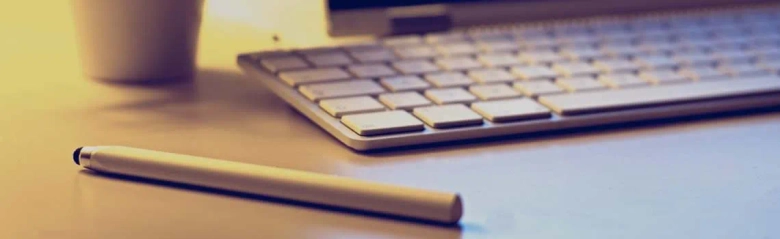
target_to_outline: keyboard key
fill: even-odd
[[[389,108],[393,110],[409,110],[414,108],[433,105],[428,99],[416,92],[401,92],[399,93],[388,93],[379,95],[378,99]]]
[[[668,23],[669,27],[674,30],[687,31],[695,31],[702,26],[702,20],[695,16],[680,16],[676,17],[672,17]]]
[[[607,54],[595,48],[591,47],[575,47],[573,48],[561,49],[560,54],[570,60],[589,60],[599,58],[603,58],[607,57]]]
[[[439,71],[439,67],[432,63],[426,60],[408,60],[404,61],[398,61],[391,64],[395,69],[404,74],[417,74],[434,72]]]
[[[454,105],[432,106],[428,107],[416,108],[413,110],[413,114],[430,126],[436,128],[444,128],[475,125],[482,125],[483,121],[482,117],[464,105],[458,104]]]
[[[520,82],[513,84],[514,88],[518,90],[527,96],[532,97],[536,97],[542,95],[554,94],[561,93],[565,93],[564,89],[549,81],[538,81]]]
[[[607,36],[612,35],[630,33],[630,26],[625,22],[613,22],[599,22],[593,25],[593,29],[594,33],[598,35],[605,35]]]
[[[521,52],[518,57],[519,57],[521,61],[527,64],[545,64],[554,62],[567,61],[567,58],[553,51],[549,50],[537,50],[535,51],[531,51]]]
[[[396,59],[396,57],[389,49],[379,48],[381,49],[376,49],[361,51],[353,51],[349,53],[358,61],[364,63],[382,62],[387,61],[391,61]]]
[[[639,37],[637,39],[638,42],[647,43],[658,43],[669,42],[674,40],[674,32],[670,31],[666,29],[658,29],[656,30],[647,30],[638,32]]]
[[[732,26],[737,24],[737,18],[736,14],[732,13],[720,12],[716,12],[718,13],[708,15],[703,17],[703,20],[710,26],[721,28]]]
[[[496,39],[498,40],[481,41],[477,43],[477,46],[481,51],[490,53],[493,52],[499,52],[516,51],[519,49],[519,45],[512,41],[508,39]]]
[[[665,23],[665,21],[661,21],[660,19],[656,18],[639,18],[641,19],[634,20],[631,24],[631,28],[635,30],[635,31],[644,32],[660,31],[664,31],[668,29]]]
[[[341,48],[342,48],[348,52],[360,52],[376,50],[385,49],[382,45],[375,41],[364,41],[366,42],[349,43],[345,45],[342,45]]]
[[[478,51],[476,47],[470,43],[466,42],[459,42],[455,43],[447,43],[436,46],[436,50],[442,55],[449,56],[468,55],[477,53]]]
[[[384,112],[379,112],[362,114],[348,115],[341,118],[341,122],[359,135],[366,136],[395,133],[421,131],[425,129],[424,124],[412,115],[404,111],[388,111]]]
[[[303,70],[287,71],[279,73],[279,77],[290,86],[297,86],[302,84],[322,82],[341,80],[345,80],[351,77],[348,73],[341,69],[337,68],[319,68],[315,69],[309,69]]]
[[[468,33],[471,38],[472,39],[478,42],[486,41],[503,40],[509,40],[513,39],[512,35],[505,31],[497,30],[499,31],[483,31],[479,29],[475,31],[471,31]]]
[[[550,79],[557,77],[559,73],[557,73],[548,67],[544,66],[536,65],[532,65],[530,66],[522,66],[512,67],[510,70],[511,73],[516,76],[520,79],[525,80]]]
[[[517,42],[523,49],[534,51],[551,51],[559,46],[557,42],[551,37],[538,37],[540,38],[526,39],[522,39]]]
[[[447,58],[439,58],[435,59],[435,63],[445,70],[461,70],[477,68],[481,68],[483,66],[474,59],[470,57],[449,57]]]
[[[703,82],[692,84],[682,84],[664,85],[653,87],[633,88],[613,91],[587,92],[575,94],[543,96],[539,98],[539,102],[549,107],[559,114],[570,115],[611,111],[649,106],[680,103],[721,98],[745,96],[780,92],[780,79],[775,75],[751,78],[744,78],[737,81],[719,81]]]
[[[614,74],[600,75],[598,79],[601,83],[605,84],[610,87],[615,89],[628,87],[649,85],[649,82],[641,78],[636,75],[629,73],[620,73]]]
[[[642,32],[637,34],[636,42],[641,48],[646,49],[654,49],[657,51],[663,51],[664,49],[668,49],[673,46],[677,46],[675,43],[671,33],[666,31],[658,31],[654,32]]]
[[[470,78],[461,73],[457,72],[446,72],[442,73],[429,74],[425,75],[425,79],[429,82],[435,86],[439,88],[451,87],[462,86],[466,86],[470,85],[474,83]]]
[[[468,72],[468,75],[477,82],[483,84],[492,83],[511,82],[515,80],[514,76],[505,70],[492,68],[490,69],[484,69],[472,70]]]
[[[533,27],[524,27],[512,29],[511,32],[515,38],[525,40],[536,40],[549,39],[553,38],[552,33],[549,28],[540,26]]]
[[[488,85],[476,85],[469,87],[469,91],[473,94],[477,96],[481,100],[492,100],[512,98],[520,97],[521,95],[516,91],[512,88],[504,84],[492,84]]]
[[[337,47],[329,46],[322,46],[324,47],[319,47],[303,49],[297,49],[296,51],[297,53],[306,57],[313,55],[339,53],[340,51]]]
[[[493,54],[486,54],[477,56],[477,60],[483,64],[488,67],[501,67],[508,66],[517,65],[521,64],[520,60],[512,54],[506,53],[495,53]]]
[[[689,28],[688,31],[680,31],[672,32],[672,39],[677,41],[677,44],[684,45],[690,47],[690,49],[694,49],[701,48],[707,44],[707,42],[713,40],[714,38],[710,32],[708,32],[704,29],[694,30]]]
[[[418,45],[416,46],[407,46],[395,48],[395,51],[398,56],[403,59],[431,58],[437,55],[436,51],[432,47],[425,45]]]
[[[643,69],[649,70],[654,69],[668,69],[673,68],[677,66],[677,62],[670,57],[663,55],[648,55],[640,57],[634,59],[634,62],[640,66]]]
[[[566,47],[575,46],[583,46],[587,45],[591,46],[595,44],[599,39],[598,35],[592,34],[583,34],[569,35],[563,34],[565,35],[557,35],[554,40],[561,46],[568,46]]]
[[[609,45],[626,45],[633,44],[637,41],[638,37],[637,35],[636,35],[632,32],[625,32],[625,33],[609,35],[605,35],[601,37],[600,43],[602,44]]]
[[[541,27],[534,27],[536,28],[531,28],[513,29],[512,33],[516,38],[526,40],[547,40],[551,38],[550,32],[546,29]]]
[[[557,44],[562,47],[591,47],[595,45],[599,40],[598,36],[592,35],[580,35],[578,36],[568,36],[558,37],[556,40]]]
[[[310,67],[304,60],[296,56],[285,56],[281,57],[275,57],[263,59],[259,63],[267,70],[271,72],[276,73],[280,71],[288,70],[292,70],[303,69]]]
[[[669,43],[673,46],[673,51],[669,53],[673,54],[687,52],[706,52],[712,41],[711,39],[678,39]]]
[[[726,50],[744,50],[749,44],[749,40],[739,37],[735,38],[731,37],[729,38],[724,38],[718,39],[711,41],[708,50],[713,51],[717,53]]]
[[[551,117],[551,111],[547,108],[528,98],[522,99],[514,99],[484,102],[478,102],[471,105],[471,108],[486,119],[495,122],[505,122],[521,120],[539,119]]]
[[[467,35],[461,32],[447,32],[445,33],[431,33],[426,35],[425,37],[425,41],[429,43],[447,43],[462,42],[467,40]]]
[[[748,63],[743,63],[741,64],[736,64],[722,65],[718,67],[718,71],[719,71],[729,76],[735,77],[736,76],[746,76],[763,75],[767,75],[772,73],[754,64]]]
[[[309,99],[313,101],[318,101],[324,99],[354,96],[369,95],[374,95],[386,92],[380,85],[373,81],[369,80],[355,80],[353,81],[323,83],[306,85],[299,87],[299,92],[300,92]]]
[[[559,25],[551,26],[551,30],[553,35],[560,37],[583,36],[587,36],[592,35],[588,25],[584,24],[566,25]]]
[[[682,47],[678,45],[670,42],[650,43],[644,42],[637,45],[637,47],[638,47],[644,51],[660,55],[668,54],[672,54],[680,50],[681,48]]]
[[[639,70],[639,65],[631,61],[625,59],[615,58],[617,59],[612,59],[596,60],[592,65],[599,70],[604,73],[627,72],[631,72]]]
[[[742,22],[750,24],[754,27],[766,27],[767,22],[771,22],[776,20],[776,15],[763,11],[757,10],[750,11],[746,10],[739,16]],[[769,26],[774,26],[774,23]]]
[[[359,97],[355,97],[332,99],[328,99],[320,101],[319,106],[331,115],[335,117],[341,117],[348,114],[367,113],[371,112],[384,111],[385,107],[380,103],[375,100],[371,97],[367,96],[363,96]]]
[[[597,34],[583,34],[569,35],[565,34],[556,36],[556,42],[562,47],[577,47],[592,46],[596,45],[601,38]]]
[[[686,29],[683,31],[677,31],[673,33],[673,36],[677,39],[683,41],[698,41],[710,39],[713,37],[711,33],[710,32],[703,29]]]
[[[680,53],[706,53],[711,47],[712,42],[708,40],[704,39],[705,40],[700,40],[680,41],[676,42],[676,47],[671,49],[673,51],[669,52],[673,54]]]
[[[624,44],[616,44],[614,45],[604,46],[600,49],[606,56],[613,57],[630,57],[642,55],[652,53],[652,49],[642,48],[636,45]]]
[[[780,36],[771,35],[771,36],[754,35],[754,36],[748,39],[749,45],[752,48],[759,48],[757,49],[766,48],[777,48],[780,43]]]
[[[552,69],[562,76],[567,77],[579,76],[588,75],[595,75],[600,71],[594,67],[590,64],[583,62],[561,62],[553,64]]]
[[[576,92],[585,91],[606,89],[605,85],[595,80],[591,77],[575,77],[577,78],[572,78],[558,79],[555,81],[557,85],[565,89],[570,92]]]
[[[672,58],[679,64],[685,66],[696,66],[715,65],[715,58],[711,55],[707,53],[699,51],[695,51],[693,52],[682,52],[677,54]]]
[[[684,68],[677,71],[682,75],[693,81],[708,80],[724,79],[728,77],[728,75],[709,66],[701,66],[703,67]]]
[[[780,60],[780,48],[765,48],[763,49],[758,49],[753,52],[752,55],[754,55],[757,61],[769,61]]]
[[[756,64],[761,68],[774,73],[780,72],[780,60],[764,60],[757,63]]]
[[[388,46],[399,46],[414,45],[423,43],[423,41],[421,37],[416,35],[408,35],[406,36],[399,36],[387,37],[383,39],[383,44],[387,45]]]
[[[447,104],[469,103],[477,100],[477,98],[473,95],[461,88],[445,88],[443,89],[434,89],[426,90],[424,94],[429,99],[435,103],[440,105]]]
[[[363,65],[351,65],[347,67],[347,70],[355,76],[359,78],[373,78],[391,76],[395,75],[397,73],[393,69],[383,64],[367,64]]]
[[[352,63],[352,61],[345,53],[339,52],[331,52],[333,53],[314,54],[305,56],[306,59],[314,65],[318,67],[335,66],[347,65]]]
[[[417,76],[409,75],[408,76],[404,76],[388,77],[380,79],[380,84],[389,90],[393,92],[404,91],[411,91],[422,90],[430,88],[432,86],[428,83]]]
[[[273,50],[271,51],[267,51],[251,53],[250,56],[253,60],[258,60],[267,58],[284,57],[289,56],[293,56],[293,53],[289,51],[283,50]]]
[[[756,59],[755,55],[751,54],[748,52],[741,49],[732,49],[728,50],[715,50],[713,56],[717,60],[719,64],[743,64],[752,62]]]
[[[670,69],[661,69],[663,70],[645,71],[641,72],[637,75],[641,78],[655,84],[677,83],[684,82],[690,82],[685,76],[679,74],[675,71]]]

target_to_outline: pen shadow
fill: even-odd
[[[190,191],[215,195],[225,196],[242,199],[246,199],[281,205],[300,207],[342,214],[354,215],[376,219],[423,225],[455,231],[458,235],[464,228],[458,223],[444,223],[433,221],[366,211],[312,203],[254,194],[231,191],[187,184],[170,182],[152,179],[117,174],[98,172],[84,169],[79,171],[80,174],[92,177],[100,177],[137,183],[141,183],[151,185]],[[480,229],[472,225],[465,225],[472,229]]]

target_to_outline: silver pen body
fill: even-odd
[[[364,181],[342,177],[271,167],[148,150],[117,146],[82,147],[73,154],[77,164],[95,171],[153,179],[252,194],[286,199],[317,204],[399,216],[443,223],[456,223],[461,217],[463,212],[461,199],[458,194],[431,191]]]

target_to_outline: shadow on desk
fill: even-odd
[[[99,98],[85,113],[115,127],[122,127],[130,129],[151,127],[166,131],[175,128],[212,127],[237,133],[256,134],[271,130],[279,131],[304,127],[293,127],[297,125],[312,127],[304,132],[317,132],[316,126],[310,125],[307,119],[291,108],[281,99],[265,88],[250,83],[250,79],[238,71],[214,69],[201,69],[194,80],[173,82],[165,84],[122,84],[100,83],[93,85],[100,89],[94,94],[107,95]],[[255,124],[260,121],[275,124],[264,127]]]
[[[689,127],[696,124],[705,125],[721,125],[740,120],[759,120],[764,116],[780,115],[780,107],[764,108],[684,117],[635,122],[580,128],[542,132],[529,134],[501,136],[422,145],[409,146],[369,151],[364,154],[369,158],[375,158],[377,161],[365,160],[356,160],[355,163],[366,164],[381,164],[387,162],[386,158],[393,158],[394,162],[408,158],[418,158],[422,155],[435,153],[439,156],[450,153],[463,155],[463,151],[500,151],[500,148],[510,148],[514,150],[525,148],[534,148],[559,146],[563,144],[572,144],[592,142],[600,138],[609,138],[609,140],[618,140],[622,138],[633,137],[650,132],[678,132],[696,130],[707,130],[702,127]],[[484,150],[487,148],[494,148],[491,150]]]
[[[264,88],[249,88],[247,83],[250,79],[237,71],[232,71],[216,69],[200,69],[195,79],[155,83],[145,83],[123,84],[99,82],[121,96],[122,101],[106,106],[105,109],[112,110],[138,110],[162,108],[172,105],[182,105],[205,103],[246,110],[263,110],[267,108],[281,108],[285,105],[283,101]]]

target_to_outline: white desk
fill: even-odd
[[[41,1],[14,1],[0,10],[0,153],[0,238],[473,238],[780,238],[780,113],[772,113],[548,135],[361,155],[349,150],[262,88],[245,88],[245,78],[234,66],[236,53],[272,47],[271,36],[279,32],[284,45],[314,45],[331,43],[325,33],[322,1],[215,1],[210,1],[203,28],[199,58],[201,70],[194,84],[142,87],[107,85],[80,76],[67,1],[46,1],[47,8],[39,8]],[[459,228],[448,228],[291,205],[287,203],[227,195],[90,174],[73,164],[69,154],[80,145],[124,145],[341,175],[421,187],[463,192],[466,214]]]

